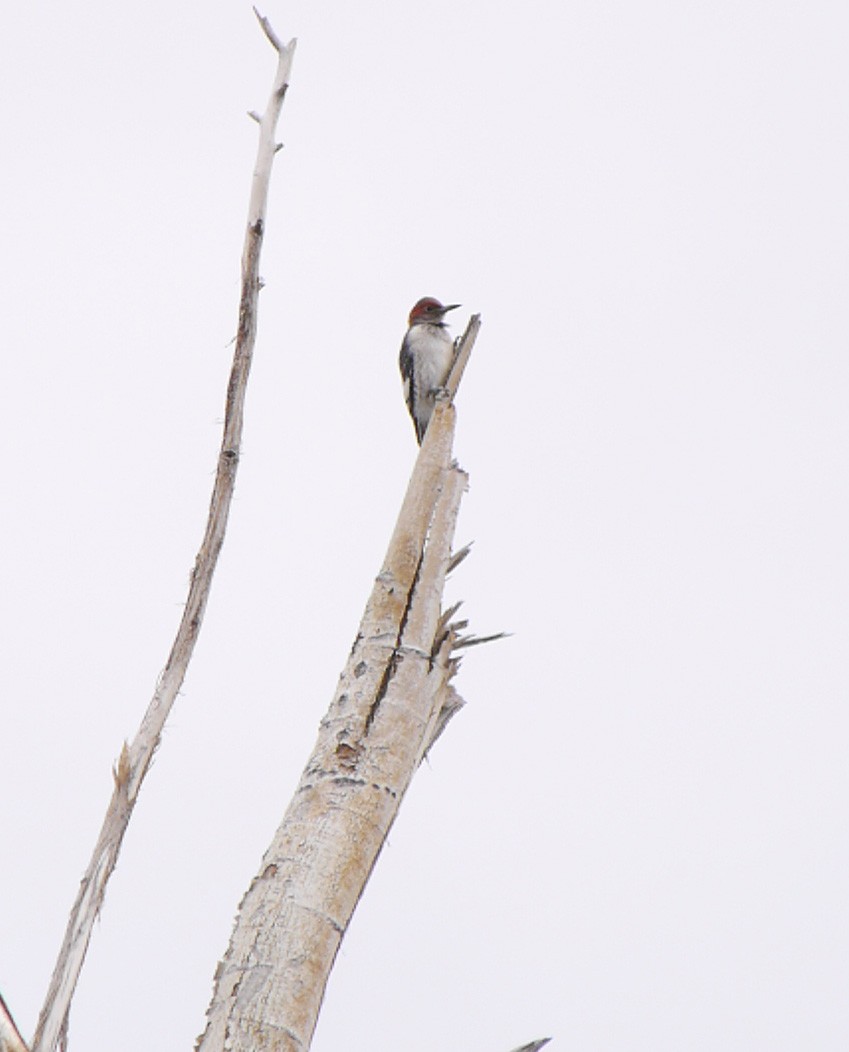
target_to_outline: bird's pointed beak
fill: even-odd
[[[441,309],[443,314],[456,309],[463,305],[460,304],[456,304],[452,305],[446,306]]]

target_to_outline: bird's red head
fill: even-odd
[[[426,323],[435,324],[441,324],[445,313],[460,306],[459,304],[444,306],[439,301],[432,297],[424,297],[417,302],[412,309],[409,316],[409,325]]]

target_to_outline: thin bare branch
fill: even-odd
[[[258,295],[261,284],[258,271],[264,228],[264,218],[274,150],[274,134],[289,75],[295,42],[282,46],[265,19],[257,15],[266,35],[278,52],[278,64],[269,103],[261,118],[257,162],[253,173],[249,218],[242,260],[242,284],[236,345],[227,391],[224,429],[205,534],[193,568],[187,602],[168,658],[138,732],[130,745],[125,744],[113,773],[114,791],[95,849],[74,904],[33,1042],[33,1052],[54,1052],[66,1027],[70,1004],[87,950],[94,922],[102,907],[107,883],[112,872],[143,781],[160,741],[164,724],[182,684],[200,630],[217,561],[223,543],[240,455],[245,395],[256,336]]]
[[[4,1000],[0,994],[0,1052],[28,1052],[27,1047],[17,1028]]]

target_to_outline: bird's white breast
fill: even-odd
[[[453,341],[444,327],[427,324],[414,325],[409,331],[407,345],[414,359],[414,369],[417,380],[417,386],[422,396],[426,396],[434,389],[444,385],[453,360]]]

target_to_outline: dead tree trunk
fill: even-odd
[[[442,613],[442,589],[451,561],[454,528],[466,477],[451,458],[455,416],[453,404],[440,402],[428,428],[382,569],[377,578],[335,697],[321,722],[318,740],[290,805],[241,904],[229,948],[217,971],[206,1030],[197,1043],[198,1052],[253,1052],[257,1049],[303,1052],[309,1047],[330,969],[349,922],[416,769],[450,713],[462,705],[449,682],[455,670],[454,633]]]

